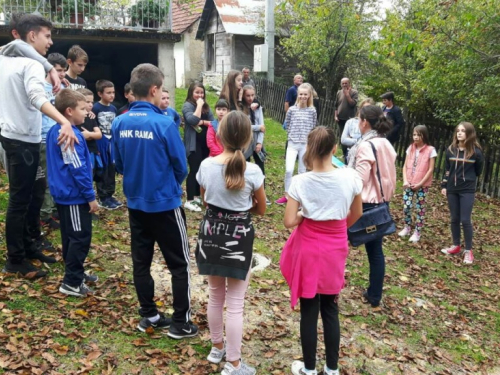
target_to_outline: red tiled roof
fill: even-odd
[[[172,31],[175,33],[181,34],[188,28],[197,20],[201,17],[202,10],[206,0],[197,0],[181,1],[173,0],[172,3]]]

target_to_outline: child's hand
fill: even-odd
[[[255,148],[255,152],[258,153],[260,153],[262,149],[262,144],[258,143]]]
[[[91,119],[95,119],[96,117],[96,116],[91,110],[88,114],[88,117]]]
[[[412,185],[409,187],[414,191],[418,191],[422,186],[422,184],[418,183],[420,184]]]
[[[403,184],[403,188],[410,188],[410,183],[409,185],[408,181],[404,181]]]
[[[88,140],[92,138],[91,131],[90,133],[87,129],[83,128],[82,128],[81,132],[84,137],[85,140]]]
[[[259,106],[259,104],[257,103],[252,103],[250,106],[250,107],[254,112]]]
[[[198,100],[196,102],[197,106],[202,106],[206,103],[205,102],[203,98],[198,98]]]
[[[265,133],[266,130],[265,125],[261,125],[260,127],[260,131],[264,133]]]
[[[447,196],[447,189],[443,189],[442,188],[441,193],[443,196]]]
[[[94,213],[98,211],[98,205],[96,200],[95,200],[91,202],[89,202],[90,209],[89,213]]]

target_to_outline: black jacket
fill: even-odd
[[[404,129],[405,123],[401,110],[398,106],[394,105],[392,108],[387,110],[385,106],[383,108],[383,112],[387,111],[387,118],[393,122],[393,128],[391,132],[387,135],[387,139],[393,144],[398,141],[401,133]]]

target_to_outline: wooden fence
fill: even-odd
[[[398,155],[397,164],[400,169],[404,163],[406,150],[412,141],[413,126],[424,124],[428,127],[431,144],[436,148],[438,155],[434,172],[434,176],[437,184],[441,181],[445,166],[445,150],[450,145],[454,129],[442,122],[423,115],[410,114],[405,116],[407,123],[395,148]],[[479,134],[479,141],[482,146],[485,159],[483,171],[478,184],[478,191],[492,197],[500,198],[500,138],[498,134]],[[285,117],[284,100],[288,86],[268,81],[261,78],[254,78],[259,100],[265,109],[265,114],[283,124]],[[334,103],[320,98],[320,116],[317,124],[332,127],[338,132],[338,126],[334,119]]]

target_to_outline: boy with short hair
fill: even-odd
[[[85,98],[82,94],[70,89],[63,89],[56,97],[55,106],[71,124],[79,142],[74,144],[74,149],[68,149],[64,152],[62,146],[58,145],[58,138],[61,127],[56,123],[48,132],[46,141],[47,147],[48,172],[50,176],[49,185],[51,193],[57,205],[61,223],[60,227],[63,257],[65,264],[65,273],[59,292],[68,295],[80,297],[86,297],[88,293],[94,293],[84,282],[96,282],[98,277],[84,273],[84,263],[90,249],[92,233],[92,225],[91,214],[97,211],[98,207],[92,183],[92,173],[90,155],[84,138],[77,126],[83,123],[87,114]]]
[[[129,112],[116,118],[112,126],[113,140],[117,172],[123,174],[123,189],[128,201],[129,218],[131,234],[131,248],[133,264],[133,278],[140,305],[140,314],[142,318],[137,328],[143,332],[153,328],[169,328],[168,336],[177,339],[196,336],[199,328],[191,322],[189,256],[186,220],[181,200],[182,192],[182,184],[187,175],[187,165],[184,146],[175,123],[159,109],[161,100],[164,75],[159,68],[151,64],[140,64],[132,71],[130,83],[137,101],[131,104]],[[150,272],[155,242],[158,244],[172,276],[173,312],[172,319],[159,312],[154,299],[154,282]]]
[[[405,122],[400,108],[394,104],[394,92],[386,92],[380,96],[383,102],[383,111],[385,116],[393,122],[393,127],[387,136],[387,139],[394,145],[399,139],[401,132],[404,131]]]
[[[59,223],[54,218],[54,213],[57,209],[56,208],[47,183],[46,181],[45,186],[45,191],[43,203],[40,212],[40,221],[43,226],[46,226],[52,229],[59,229]],[[57,122],[42,113],[42,141],[40,149],[40,163],[44,177],[47,179],[46,140],[46,135],[51,127]],[[52,65],[58,74],[58,79],[63,80],[65,76],[65,72],[67,68],[67,62],[65,57],[58,53],[53,53],[48,56],[47,61]],[[47,97],[51,104],[55,105],[55,94],[53,91],[53,87],[50,76],[47,74],[45,82],[45,92]],[[64,83],[61,88],[65,88]]]
[[[209,156],[212,157],[216,156],[220,154],[225,150],[223,146],[218,139],[216,135],[219,123],[226,114],[231,111],[228,102],[224,99],[219,99],[215,106],[215,112],[217,119],[212,121],[209,126],[207,132],[207,146],[210,151]]]
[[[118,110],[118,114],[120,115],[125,113],[129,111],[130,104],[135,101],[135,97],[131,89],[130,83],[126,83],[124,87],[124,95],[127,100],[127,104],[122,107]]]
[[[114,84],[108,80],[98,80],[96,83],[96,89],[101,101],[95,103],[92,109],[103,136],[97,143],[103,164],[103,169],[102,174],[96,176],[96,180],[97,194],[99,198],[99,205],[104,208],[109,210],[113,210],[122,206],[122,203],[113,197],[116,188],[115,177],[115,169],[113,157],[111,151],[111,140],[112,136],[111,129],[112,123],[118,112],[116,108],[112,103],[115,97],[115,91]]]
[[[93,170],[103,167],[101,157],[100,159],[97,143],[98,140],[102,139],[102,133],[95,119],[89,118],[88,113],[83,124],[77,126],[77,127],[85,138],[89,151],[91,158],[91,166]],[[86,103],[86,109],[89,114],[91,112],[94,104],[94,96],[93,92],[85,88],[81,88],[76,91],[84,95]]]
[[[55,109],[46,97],[44,87],[45,72],[42,65],[37,61],[23,57],[12,57],[0,55],[0,122],[2,126],[0,139],[7,156],[7,167],[9,179],[9,201],[6,217],[7,260],[4,271],[20,274],[27,277],[44,277],[46,272],[33,266],[29,259],[53,262],[53,258],[47,257],[40,251],[34,245],[29,233],[26,217],[33,206],[32,193],[39,165],[41,134],[42,112],[61,124],[61,132],[58,137],[60,142],[66,142],[66,147],[71,148],[76,137],[69,121]],[[20,38],[41,55],[45,55],[52,44],[51,33],[52,23],[41,16],[30,14],[22,16],[16,26]]]
[[[170,96],[169,92],[166,88],[162,88],[162,93],[160,107],[164,114],[172,118],[178,129],[180,127],[181,119],[178,113],[173,108],[169,107],[170,101]]]
[[[74,45],[69,49],[67,57],[68,69],[66,73],[66,78],[70,84],[70,88],[74,90],[81,88],[87,88],[87,83],[83,78],[79,77],[85,69],[88,62],[88,56],[86,52],[78,45]]]

